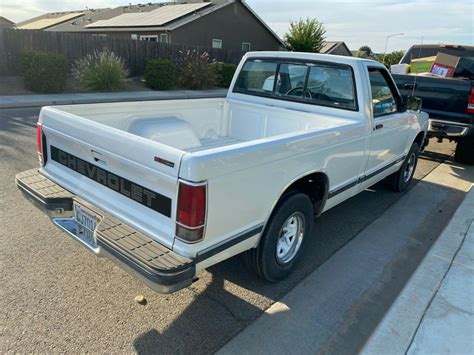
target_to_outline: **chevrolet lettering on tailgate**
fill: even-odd
[[[137,184],[81,159],[56,147],[51,146],[51,158],[55,161],[109,188],[118,192],[123,195],[168,217],[171,217],[171,199]]]

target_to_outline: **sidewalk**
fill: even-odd
[[[390,352],[396,354],[450,354],[471,354],[474,350],[474,188],[471,189],[466,198],[455,214],[451,221],[423,261],[400,295],[363,349],[362,354],[377,354]]]
[[[357,353],[362,349],[367,354],[403,354],[409,349],[414,352],[438,353],[435,342],[444,342],[459,349],[467,339],[463,337],[472,333],[472,268],[472,230],[469,238],[465,237],[474,210],[474,168],[461,166],[449,162],[440,165],[340,250],[281,299],[270,307],[255,321],[219,350],[218,354],[258,354],[262,353],[285,354],[291,353],[306,354],[322,353],[341,354]],[[457,317],[436,319],[440,310],[433,296],[438,289],[438,297],[453,296],[452,304],[459,308]],[[440,259],[427,267],[427,259]],[[439,237],[433,246],[425,241]],[[444,333],[435,327],[449,328],[449,332]],[[461,203],[470,189],[469,197]],[[459,324],[461,318],[465,319],[464,324]],[[453,256],[459,248],[457,259]],[[433,258],[434,249],[438,256]],[[448,216],[444,211],[452,211]],[[465,247],[461,248],[464,239]]]
[[[34,107],[53,105],[82,104],[91,103],[104,103],[115,102],[138,101],[163,100],[180,99],[203,98],[225,97],[227,93],[227,89],[220,89],[198,90],[181,90],[159,91],[144,91],[124,92],[102,93],[88,93],[66,94],[34,95],[12,95],[0,96],[0,109],[4,109]]]

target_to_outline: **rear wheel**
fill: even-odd
[[[289,194],[284,195],[272,214],[259,243],[258,247],[247,251],[244,255],[244,260],[248,267],[263,279],[270,281],[277,281],[282,279],[289,275],[293,270],[302,253],[305,240],[306,240],[312,226],[313,207],[311,201],[307,195],[299,192],[294,192]]]
[[[419,145],[415,142],[412,146],[405,160],[399,170],[393,174],[387,177],[387,181],[389,185],[394,191],[401,192],[406,190],[410,184],[412,180],[417,164],[419,153]]]
[[[474,164],[474,136],[471,135],[470,137],[466,137],[459,140],[456,147],[455,156],[455,160],[458,162],[468,164]]]

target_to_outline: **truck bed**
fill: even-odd
[[[178,100],[104,104],[76,105],[52,107],[49,110],[67,114],[72,119],[84,119],[113,128],[189,153],[213,149],[290,134],[294,132],[329,129],[353,122],[353,121],[324,115],[317,116],[302,113],[289,118],[282,110],[263,110],[261,106],[219,98],[212,99]]]
[[[457,78],[446,78],[418,75],[415,80],[415,75],[401,74],[394,74],[393,77],[398,88],[405,100],[407,96],[413,95],[421,98],[423,103],[422,109],[430,115],[430,118],[462,123],[467,124],[471,124],[472,114],[466,112],[471,88],[474,84],[474,81]]]

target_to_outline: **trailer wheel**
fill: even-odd
[[[471,135],[470,137],[466,137],[459,140],[456,147],[455,154],[454,159],[455,157],[455,161],[466,164],[474,164],[474,136]]]
[[[312,226],[313,218],[313,208],[311,200],[306,194],[298,192],[294,192],[284,195],[273,212],[260,240],[258,247],[247,251],[244,255],[244,261],[248,267],[263,279],[274,282],[282,279],[289,275],[294,269],[296,264],[302,253],[305,240],[306,240]]]

